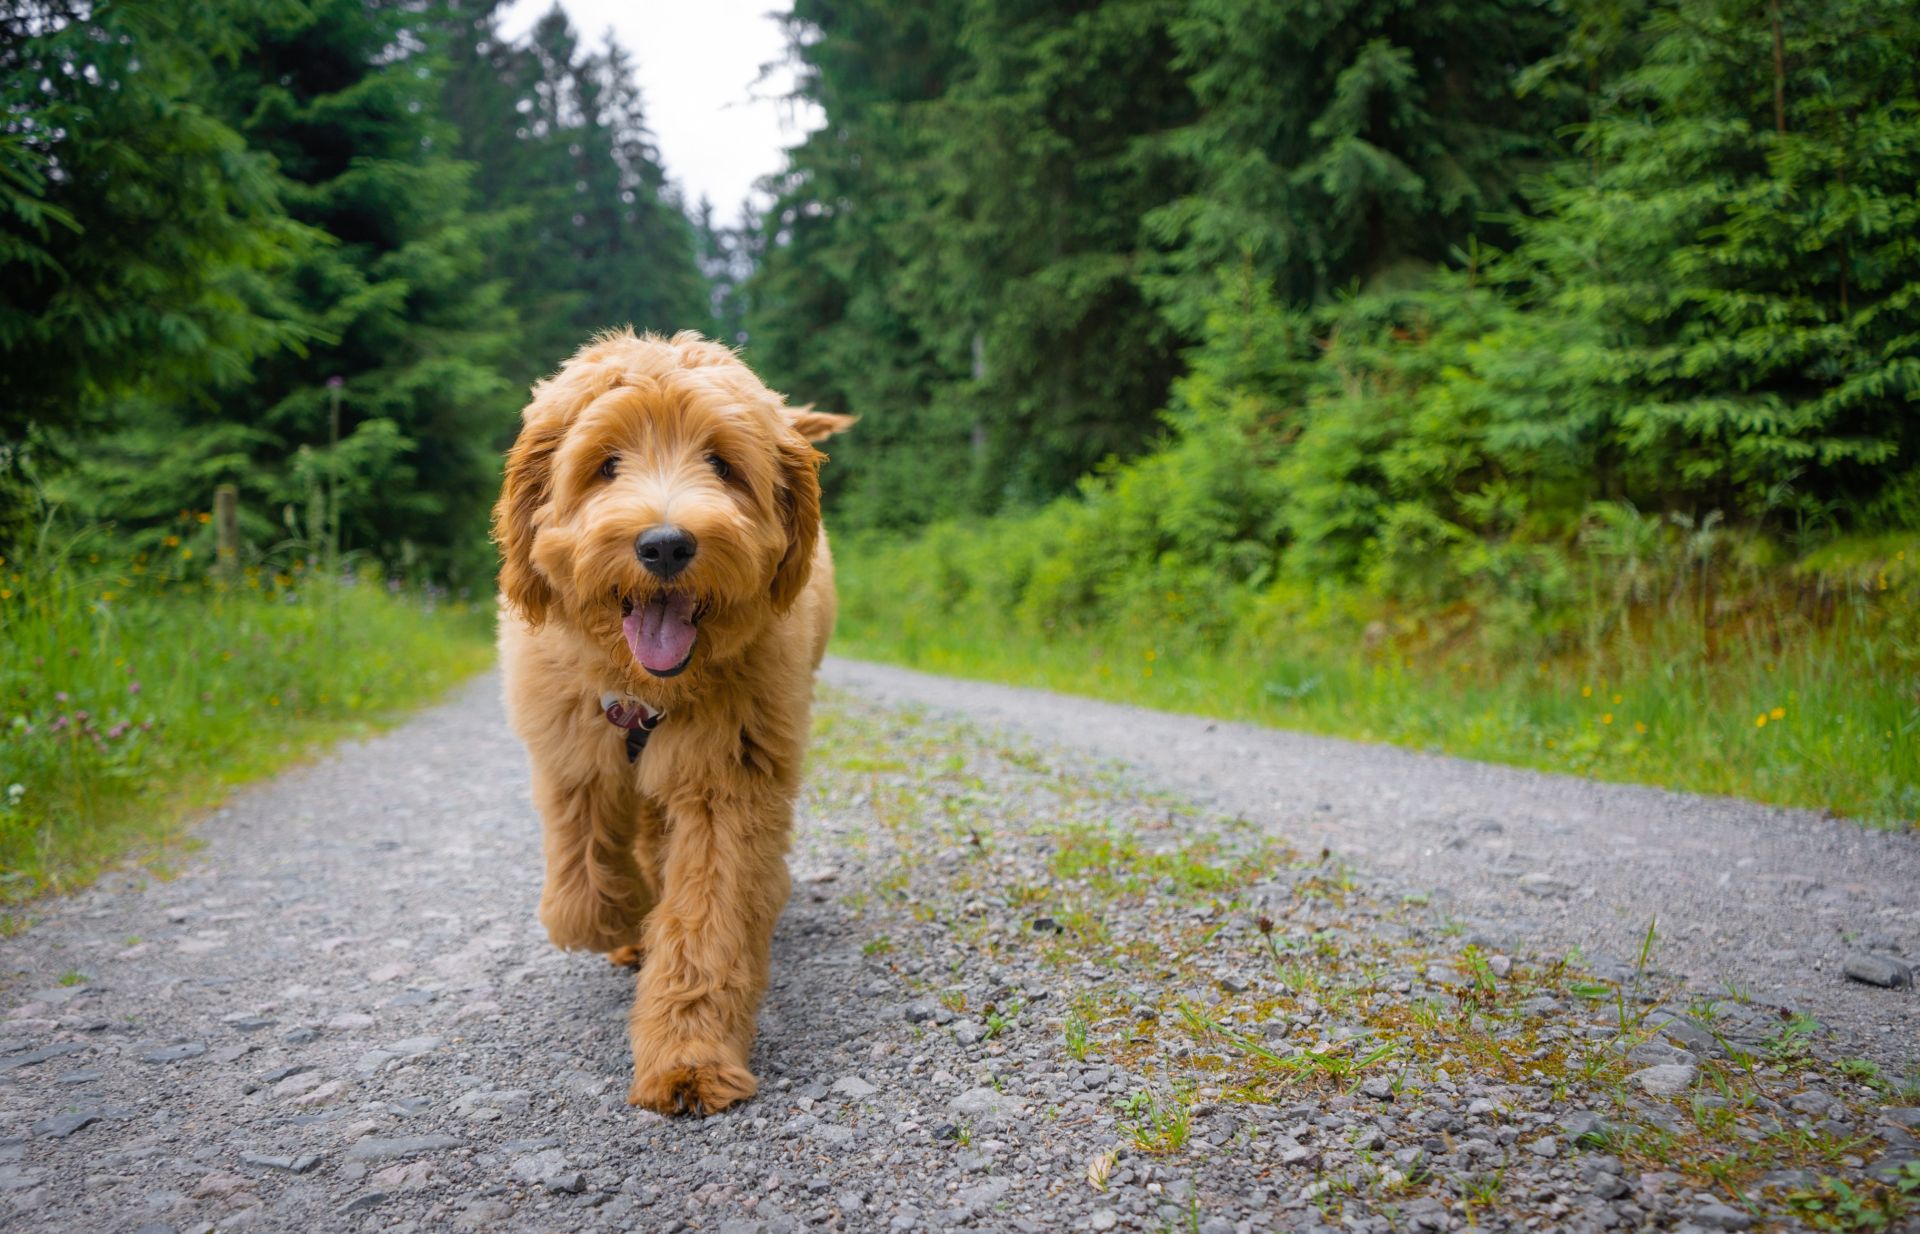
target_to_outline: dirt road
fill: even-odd
[[[1920,1190],[1919,1095],[1899,1081],[1913,1053],[1911,995],[1843,984],[1834,969],[1846,929],[1912,945],[1914,865],[1908,842],[1797,816],[1171,718],[835,662],[830,664],[755,1065],[762,1094],[714,1119],[671,1121],[626,1107],[628,973],[549,947],[534,917],[541,867],[524,757],[507,731],[490,677],[392,731],[241,794],[198,828],[205,845],[165,880],[135,869],[38,911],[32,927],[0,944],[0,1229],[42,1231],[386,1230],[1178,1230],[1737,1229],[1807,1213],[1841,1180],[1904,1220]],[[1661,938],[1643,972],[1635,949],[1654,910]],[[1574,942],[1590,947],[1585,967],[1561,962]]]

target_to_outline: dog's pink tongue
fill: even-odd
[[[634,658],[652,672],[667,672],[680,666],[687,658],[698,633],[692,619],[693,600],[683,592],[653,598],[624,617],[623,631]]]

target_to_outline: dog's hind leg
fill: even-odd
[[[634,856],[634,838],[644,823],[644,808],[632,786],[610,777],[575,786],[560,786],[536,767],[533,793],[543,821],[546,876],[538,916],[554,944],[564,949],[581,949],[616,954],[637,944],[655,897]]]

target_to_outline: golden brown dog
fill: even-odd
[[[546,872],[539,916],[555,945],[604,952],[618,964],[644,960],[629,1023],[635,1071],[628,1101],[664,1112],[717,1112],[756,1092],[749,1056],[768,973],[771,934],[790,890],[785,858],[809,717],[812,681],[836,614],[829,553],[820,521],[817,442],[852,420],[786,406],[729,349],[685,332],[668,340],[624,331],[601,335],[532,392],[493,518],[502,558],[500,643],[509,715],[532,755],[534,800],[543,819]]]

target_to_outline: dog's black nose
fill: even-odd
[[[691,562],[697,552],[697,540],[691,533],[672,525],[661,525],[649,529],[638,536],[635,542],[635,552],[640,562],[650,573],[663,580],[671,579],[683,571]]]

